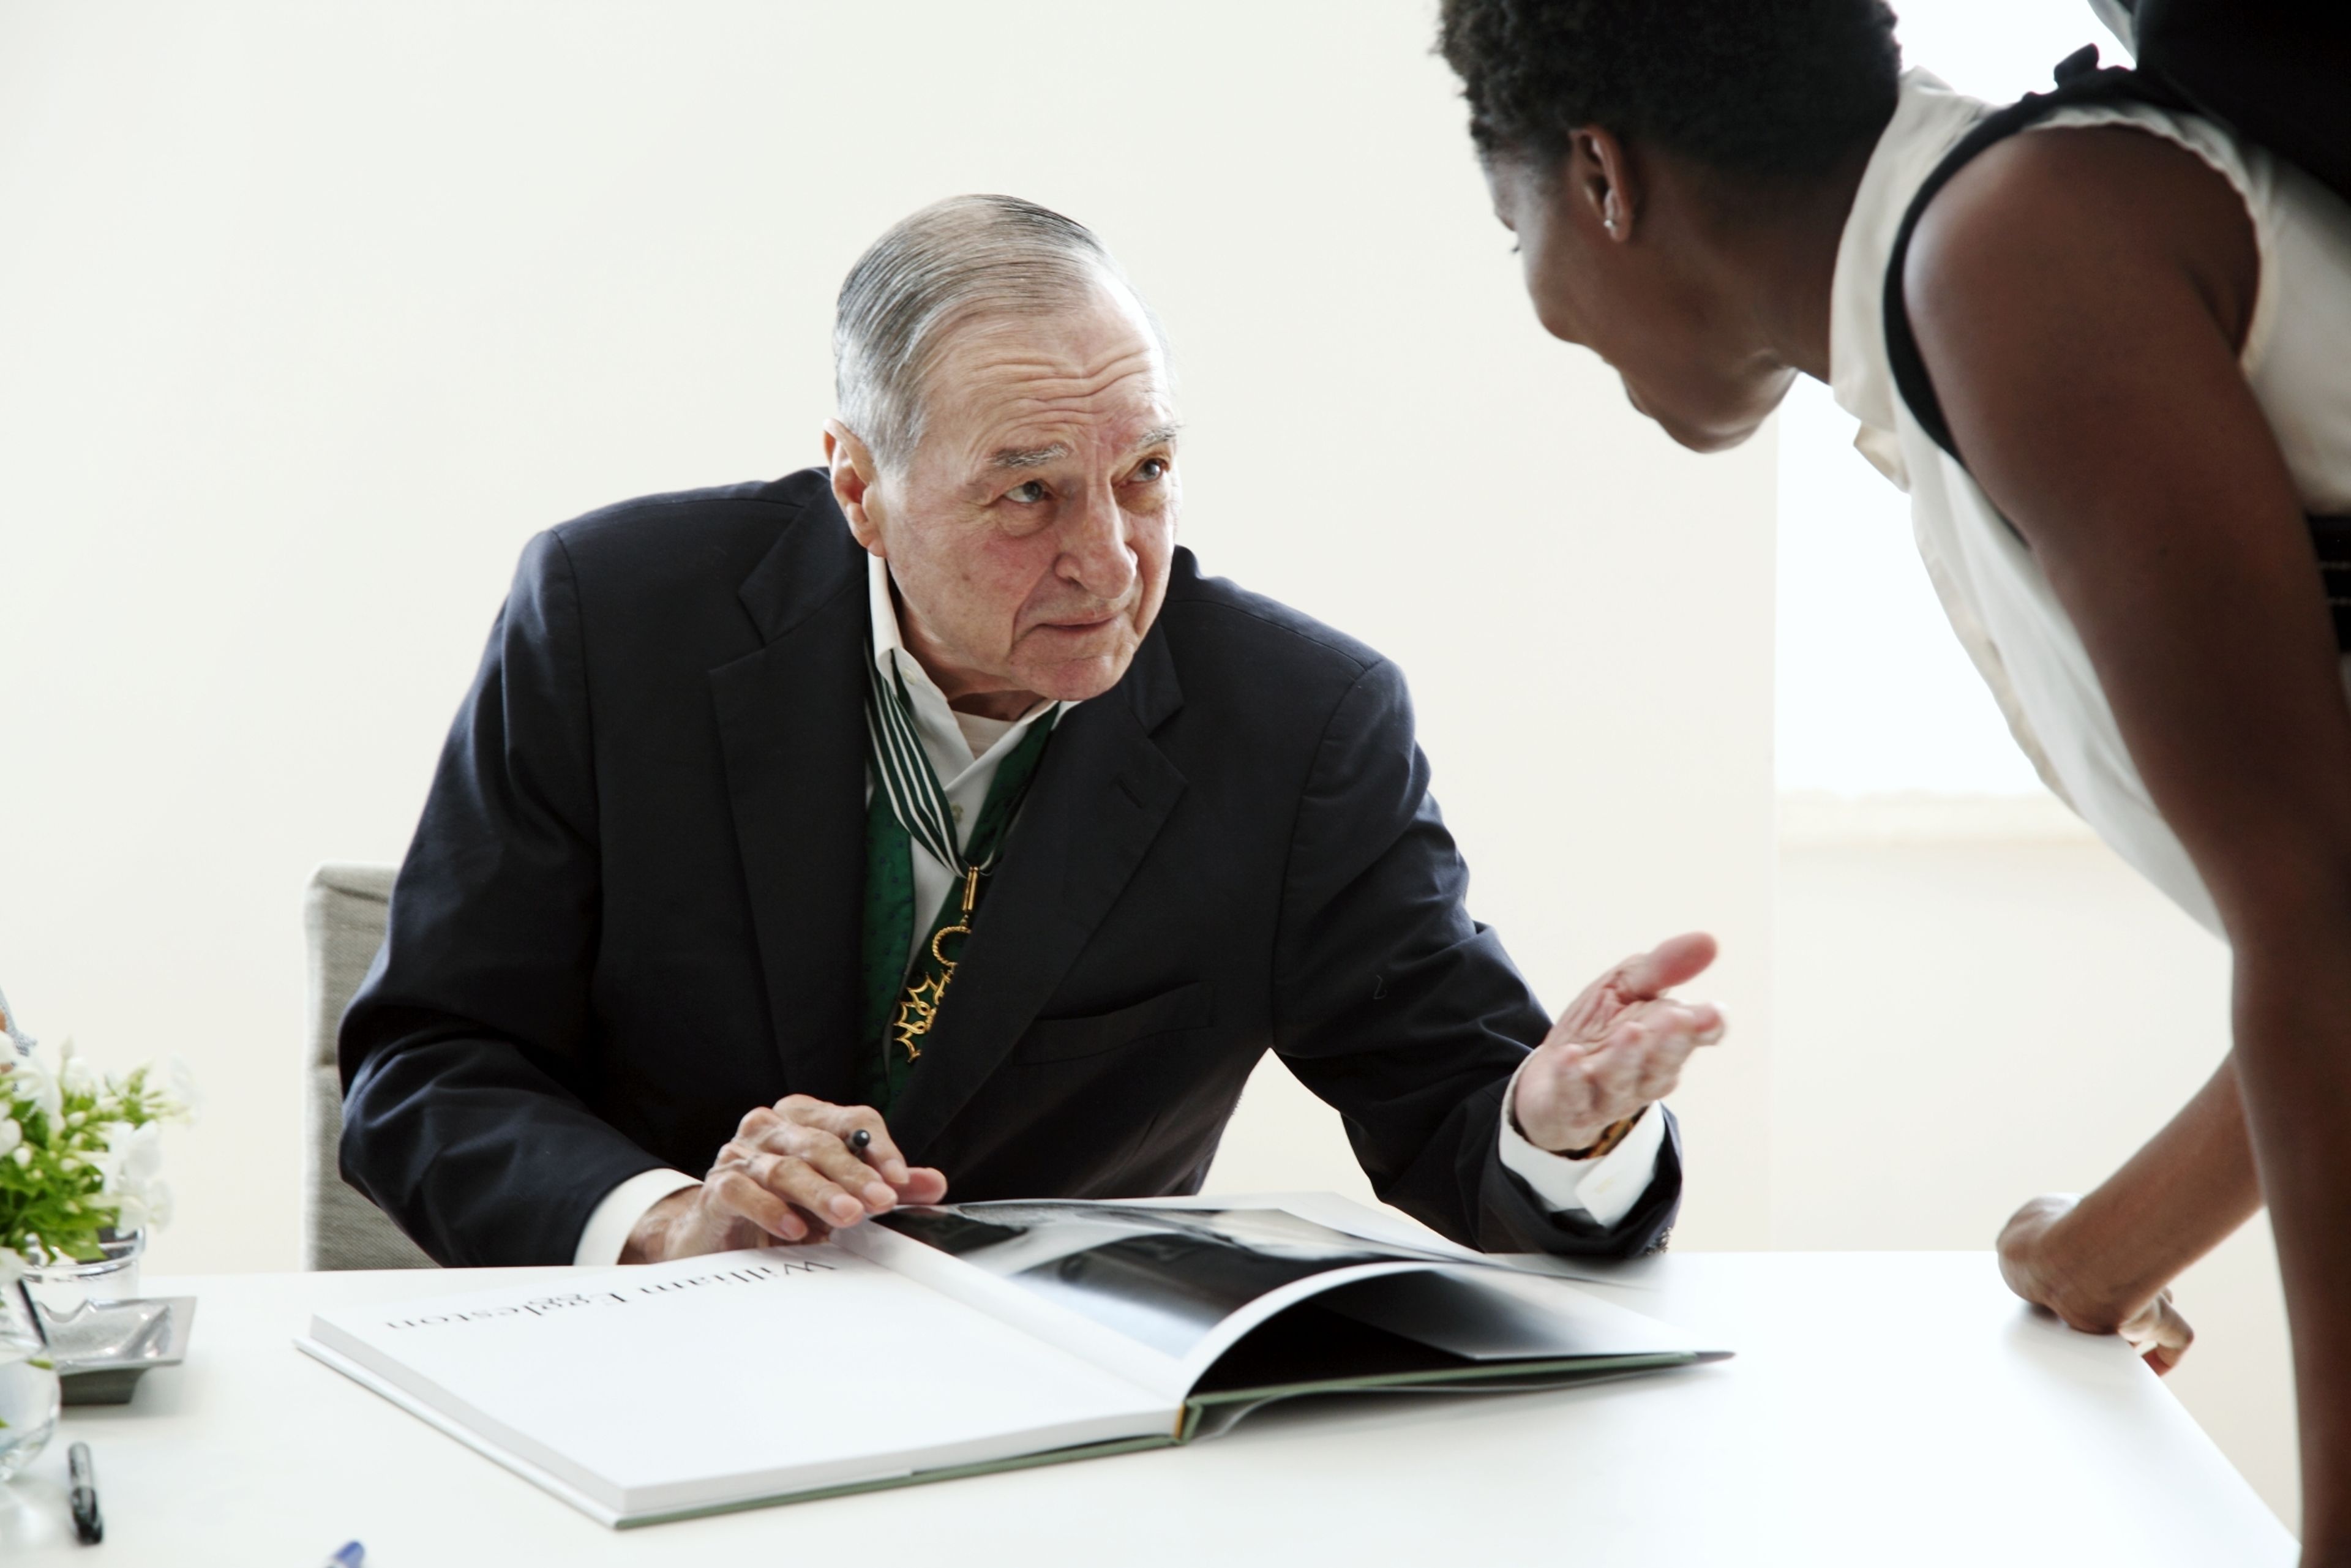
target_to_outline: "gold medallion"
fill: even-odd
[[[904,1050],[909,1062],[919,1059],[922,1053],[920,1042],[932,1030],[958,962],[946,956],[942,946],[949,936],[968,936],[968,920],[974,907],[981,868],[974,866],[967,871],[961,907],[962,921],[942,928],[935,934],[928,947],[931,958],[940,967],[939,973],[908,987],[899,1006],[894,1027],[897,1044]]]

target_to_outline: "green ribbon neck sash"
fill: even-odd
[[[1059,709],[1040,716],[999,764],[968,837],[957,835],[952,806],[915,729],[911,697],[895,665],[887,676],[869,656],[866,714],[873,785],[865,824],[866,875],[862,941],[864,990],[860,1077],[868,1103],[885,1113],[913,1071],[942,1008],[992,870],[1054,729]],[[908,951],[916,929],[912,855],[917,842],[956,877],[909,964]]]

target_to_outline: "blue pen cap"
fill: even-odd
[[[324,1568],[362,1568],[365,1557],[365,1550],[361,1543],[355,1540],[346,1543],[330,1555]]]

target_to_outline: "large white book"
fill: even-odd
[[[1561,1281],[1408,1232],[1343,1199],[1315,1198],[991,1203],[899,1209],[817,1245],[740,1251],[657,1265],[577,1271],[560,1283],[319,1312],[300,1348],[612,1527],[1184,1442],[1225,1430],[1253,1407],[1292,1396],[1400,1388],[1470,1393],[1542,1387],[1691,1364],[1728,1354]]]

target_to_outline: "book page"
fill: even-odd
[[[835,1245],[734,1252],[651,1266],[577,1271],[559,1287],[515,1288],[318,1313],[312,1338],[622,1518],[773,1496],[1171,1431],[1177,1404]]]
[[[1165,1208],[1279,1209],[1348,1236],[1473,1264],[1504,1266],[1495,1257],[1458,1244],[1394,1208],[1371,1207],[1331,1192],[1298,1190],[1175,1196],[1123,1200],[1139,1207]]]
[[[1318,1299],[1324,1309],[1471,1362],[1698,1354],[1687,1334],[1554,1279],[1490,1268],[1458,1268],[1375,1280],[1334,1290]]]
[[[908,1207],[886,1213],[841,1236],[846,1245],[1176,1400],[1217,1357],[1258,1324],[1295,1302],[1344,1283],[1455,1262],[1447,1253],[1351,1235],[1280,1209],[1050,1200]]]

